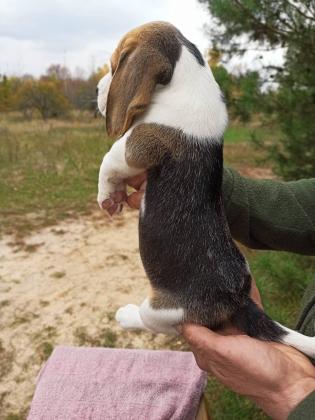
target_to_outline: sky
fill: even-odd
[[[164,20],[172,23],[191,41],[196,44],[203,54],[210,45],[210,40],[206,33],[205,26],[211,24],[211,18],[205,6],[196,0],[53,0],[0,0],[0,74],[15,75],[31,74],[37,76],[44,73],[50,64],[59,64],[66,65],[74,75],[87,76],[98,67],[106,63],[120,38],[129,30],[146,22],[157,20]],[[252,52],[240,62],[239,58],[230,63],[230,71],[248,67],[255,68],[260,65]]]
[[[129,30],[146,22],[154,20],[165,20],[174,24],[193,42],[204,52],[209,44],[208,39],[203,29],[203,25],[209,21],[209,15],[204,6],[193,0],[65,0],[0,0],[0,73],[20,75],[29,73],[37,76],[45,71],[51,63],[58,63],[68,66],[74,73],[78,67],[89,73],[96,68],[105,63],[121,37]]]

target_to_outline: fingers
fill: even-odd
[[[244,335],[234,328],[226,329],[217,333],[205,327],[195,324],[183,324],[181,327],[180,332],[191,347],[194,352],[205,353],[209,359],[215,361],[224,358],[229,359],[231,356],[230,351],[232,347],[236,345],[238,347],[241,343],[246,344],[248,340],[255,340],[245,335]]]
[[[127,202],[127,203],[131,208],[138,209],[140,208],[141,201],[146,185],[146,180],[147,176],[145,171],[144,173],[138,175],[130,178],[126,180],[127,184],[128,185],[137,190],[138,191],[131,193],[128,197],[124,191],[119,191],[112,193],[109,199],[105,200],[102,204],[102,208],[107,211],[110,216],[121,211],[123,202]]]
[[[137,191],[128,196],[126,200],[128,205],[132,208],[137,209],[139,209],[140,208],[141,200],[143,196],[144,192],[142,191]]]
[[[217,349],[217,346],[220,341],[222,337],[218,334],[207,328],[200,325],[194,324],[183,324],[181,327],[181,333],[188,343],[192,346],[199,349],[211,348],[212,350]]]
[[[141,202],[146,186],[146,174],[144,173],[132,178],[128,180],[127,179],[128,185],[129,185],[138,190],[138,191],[132,193],[127,197],[126,201],[127,203],[131,208],[138,209],[140,208]]]
[[[146,180],[147,176],[146,172],[143,172],[143,173],[127,179],[127,185],[128,185],[137,190],[139,190],[142,185]]]
[[[232,337],[223,336],[212,331],[202,326],[194,324],[183,324],[181,330],[182,334],[190,346],[191,350],[194,354],[198,366],[209,373],[213,372],[213,367],[219,365],[230,358],[230,340]]]
[[[128,179],[128,185],[134,184],[138,190],[138,191],[132,193],[128,196],[124,191],[119,191],[112,193],[109,199],[104,200],[102,204],[102,208],[107,211],[111,217],[114,213],[119,213],[122,209],[122,203],[125,202],[132,208],[136,209],[140,209],[141,202],[144,192],[146,186],[146,182],[144,177],[141,175],[136,177],[139,178],[134,181],[132,180],[130,184]],[[140,180],[143,183],[139,184]]]

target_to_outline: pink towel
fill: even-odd
[[[186,352],[121,349],[57,347],[40,373],[28,420],[166,420],[191,420],[195,418],[202,393],[206,383],[206,374],[200,370],[196,364],[192,353]]]

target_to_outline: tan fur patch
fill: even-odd
[[[139,168],[143,168],[148,169],[153,166],[158,165],[166,154],[170,154],[174,159],[179,160],[185,147],[185,144],[181,137],[180,131],[173,128],[151,123],[153,124],[141,124],[135,127],[126,142],[126,160],[129,166]]]
[[[166,22],[158,21],[154,22],[151,22],[140,26],[128,32],[120,41],[117,47],[111,57],[111,64],[113,73],[114,73],[118,65],[120,54],[121,56],[122,51],[127,50],[131,52],[133,50],[141,43],[149,42],[153,40],[162,31],[170,36],[174,35],[176,28],[172,25]]]
[[[169,292],[157,290],[152,288],[151,291],[149,298],[150,298],[150,304],[152,308],[156,310],[161,309],[178,309],[180,306],[175,303],[174,297],[169,294],[167,293]]]
[[[172,295],[166,290],[160,290],[152,288],[149,295],[150,303],[151,307],[156,310],[163,309],[178,309],[183,307],[180,301],[181,300],[179,297]],[[205,325],[209,322],[208,314],[204,314],[202,308],[190,308],[185,307],[185,321]],[[222,306],[219,312],[215,312],[210,315],[212,315],[213,325],[227,325],[230,319],[232,314],[226,307]]]
[[[111,58],[111,62],[113,77],[108,95],[107,103],[106,122],[107,130],[109,135],[115,137],[122,135],[130,128],[136,116],[144,112],[146,108],[149,104],[155,87],[157,83],[165,84],[169,82],[172,76],[174,64],[170,58],[174,55],[170,50],[171,41],[172,39],[174,44],[174,35],[176,30],[172,25],[162,22],[154,22],[139,27],[131,31],[123,37]],[[177,49],[173,46],[174,51]],[[161,30],[163,33],[161,37]],[[169,37],[170,42],[167,41]]]

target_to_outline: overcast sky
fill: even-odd
[[[26,73],[37,75],[42,74],[51,63],[58,63],[65,64],[74,72],[76,67],[80,67],[88,73],[105,62],[121,36],[129,30],[141,24],[154,20],[165,20],[174,24],[192,41],[196,43],[203,53],[209,43],[202,26],[209,21],[209,15],[203,6],[195,0],[55,0],[0,0],[0,73],[20,75]]]
[[[0,0],[0,74],[5,74],[21,76],[27,72],[37,76],[45,72],[49,65],[55,63],[66,65],[74,73],[78,72],[77,68],[84,70],[86,76],[92,71],[106,62],[121,36],[131,29],[141,24],[154,20],[163,20],[171,22],[180,29],[187,38],[198,46],[203,54],[211,42],[205,33],[204,25],[210,23],[210,16],[204,5],[195,0],[40,0]],[[252,68],[258,65],[251,52],[249,58],[232,62],[231,67],[235,68],[250,64]]]

